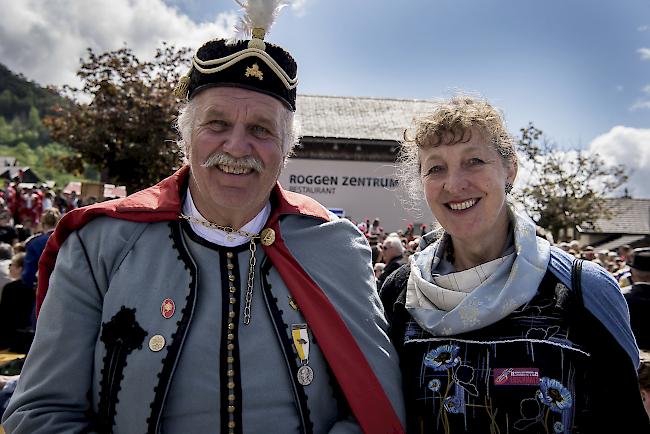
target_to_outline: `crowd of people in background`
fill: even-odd
[[[62,215],[72,209],[93,203],[92,199],[83,204],[76,191],[65,191],[59,188],[53,189],[46,184],[23,183],[17,179],[13,181],[5,180],[4,188],[0,189],[0,208],[3,212],[12,222],[17,232],[16,237],[19,241],[25,241],[34,231],[38,231],[43,211],[49,208],[57,208]],[[3,217],[3,223],[7,218]]]
[[[357,226],[366,236],[372,250],[372,259],[379,289],[387,276],[400,266],[408,261],[409,256],[418,251],[421,245],[428,245],[433,239],[422,240],[429,230],[426,224],[422,224],[416,229],[413,224],[407,224],[406,228],[391,232],[385,232],[381,224],[380,218],[375,218],[371,223],[369,219],[365,218],[360,223],[356,222]],[[613,250],[599,249],[589,245],[583,246],[576,240],[556,243],[558,247],[579,259],[584,259],[596,263],[608,271],[618,283],[621,288],[631,286],[633,282],[629,265],[633,249],[629,244],[622,245]],[[538,228],[538,235],[548,239],[550,238],[542,228]]]
[[[82,205],[75,192],[65,194],[60,190],[53,191],[46,185],[38,186],[16,182],[6,182],[4,188],[0,190],[0,349],[8,349],[17,353],[26,353],[31,343],[35,326],[35,292],[39,258],[50,235],[63,214]]]

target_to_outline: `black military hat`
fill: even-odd
[[[629,267],[642,271],[650,271],[650,248],[638,248],[633,250],[632,256],[632,260]]]
[[[276,45],[264,42],[265,35],[282,5],[280,0],[248,0],[246,4],[242,4],[245,14],[240,25],[240,30],[251,33],[251,39],[230,41],[223,39],[216,39],[209,41],[199,48],[192,59],[192,67],[176,86],[175,92],[178,97],[190,99],[205,88],[216,86],[234,86],[261,92],[277,98],[294,112],[296,107],[297,65],[292,56],[284,49]]]

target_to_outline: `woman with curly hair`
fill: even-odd
[[[391,326],[392,339],[400,354],[407,405],[409,432],[536,433],[643,432],[649,430],[637,383],[638,349],[629,325],[628,309],[617,285],[604,269],[576,259],[537,235],[534,221],[511,204],[508,196],[518,171],[516,152],[501,113],[483,99],[461,96],[439,102],[433,112],[416,119],[413,128],[406,131],[400,157],[401,181],[414,199],[423,195],[441,228],[423,238],[433,240],[386,280],[380,292]]]

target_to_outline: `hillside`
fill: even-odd
[[[6,121],[10,121],[17,117],[24,119],[28,118],[33,106],[41,117],[52,113],[52,107],[58,104],[66,104],[66,100],[60,96],[56,91],[42,87],[33,81],[28,81],[24,76],[14,73],[5,66],[0,63],[0,116],[4,117]]]

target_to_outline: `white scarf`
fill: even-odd
[[[440,249],[444,248],[442,239],[438,241],[411,257],[410,265],[411,271],[407,285],[406,308],[422,328],[435,335],[452,335],[482,328],[499,321],[533,298],[546,271],[550,258],[550,244],[546,240],[536,237],[535,224],[523,213],[510,207],[508,212],[512,222],[515,247],[515,252],[469,270],[444,276],[434,276],[441,259]],[[449,283],[460,276],[461,282]]]

